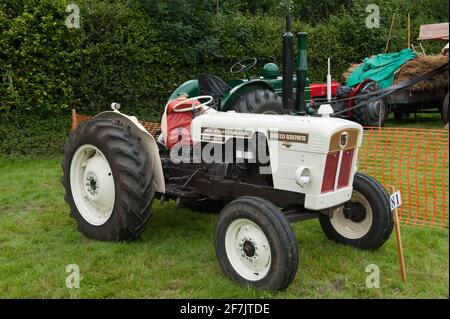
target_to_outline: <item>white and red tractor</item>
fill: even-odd
[[[152,203],[155,197],[163,201],[174,200],[180,205],[200,211],[207,210],[218,213],[214,239],[217,258],[225,275],[242,284],[254,286],[261,289],[282,290],[288,287],[297,272],[299,251],[297,239],[289,223],[317,217],[326,236],[338,243],[371,250],[380,248],[392,233],[393,223],[388,194],[381,184],[371,177],[357,172],[357,158],[364,131],[359,124],[347,120],[330,117],[331,107],[322,104],[318,116],[301,116],[218,112],[207,106],[213,100],[212,96],[189,98],[182,96],[166,104],[159,132],[152,135],[135,117],[123,114],[114,106],[112,111],[103,112],[72,130],[64,151],[62,182],[65,188],[65,198],[80,229],[87,237],[100,240],[125,241],[135,240],[144,230],[152,214]]]

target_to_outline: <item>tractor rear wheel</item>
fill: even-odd
[[[287,288],[294,278],[298,268],[298,248],[295,235],[287,219],[273,203],[261,198],[248,196],[239,198],[226,205],[220,214],[216,223],[215,236],[215,248],[218,261],[225,275],[241,284],[253,286],[260,289],[281,290]]]
[[[248,113],[271,114],[283,114],[283,107],[281,99],[276,93],[267,89],[255,89],[257,90],[250,91],[244,94],[233,103],[229,109],[241,113]]]
[[[64,146],[64,158],[62,162],[63,174],[62,180],[65,190],[65,201],[70,205],[71,215],[77,222],[79,228],[87,237],[100,240],[111,240],[130,241],[136,239],[144,230],[152,214],[152,203],[155,193],[155,189],[153,181],[154,175],[150,168],[148,155],[142,147],[140,140],[131,133],[129,129],[112,120],[102,119],[95,119],[79,125],[70,134],[68,143]]]
[[[325,214],[321,214],[319,219],[322,229],[328,238],[338,243],[353,246],[361,249],[374,250],[382,246],[386,240],[390,237],[393,227],[393,218],[390,206],[389,196],[383,186],[377,181],[371,177],[360,173],[356,173],[353,184],[353,192],[351,200],[351,211],[347,212],[341,207],[333,211],[331,218]]]
[[[358,122],[362,125],[369,126],[382,126],[386,120],[388,111],[385,101],[382,99],[376,99],[358,108],[354,109],[354,116],[357,122]],[[375,92],[381,89],[379,85],[375,82],[367,82],[362,88],[359,92],[355,99],[355,104],[357,105],[375,97],[377,95],[363,96],[366,94]],[[359,94],[362,97],[358,97]]]

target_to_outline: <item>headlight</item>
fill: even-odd
[[[305,187],[310,183],[311,179],[311,172],[309,168],[305,167],[299,167],[296,172],[295,174],[295,178],[297,183],[300,187]]]

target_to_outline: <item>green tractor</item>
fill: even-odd
[[[230,73],[234,75],[242,74],[243,78],[226,81],[214,75],[199,75],[197,79],[193,79],[184,83],[175,90],[170,97],[169,102],[175,99],[182,94],[186,94],[190,97],[207,95],[215,98],[210,106],[219,111],[233,111],[242,113],[283,114],[306,115],[315,115],[322,104],[331,104],[333,111],[343,118],[353,120],[363,125],[372,126],[382,126],[389,112],[383,100],[374,98],[380,88],[376,82],[367,80],[352,88],[342,85],[336,81],[332,80],[328,73],[327,83],[320,83],[310,84],[307,74],[308,70],[307,57],[307,33],[303,32],[298,33],[298,38],[295,75],[293,61],[293,35],[290,31],[290,17],[287,16],[286,32],[283,36],[283,75],[276,63],[269,63],[264,66],[262,74],[259,78],[250,78],[246,73],[257,65],[257,58],[246,58],[234,64],[230,69]],[[362,107],[352,108],[357,104],[366,104]]]
[[[199,75],[197,79],[189,80],[177,88],[170,97],[169,101],[177,98],[180,94],[185,93],[192,97],[204,95],[210,95],[214,97],[213,106],[216,110],[223,111],[233,111],[245,113],[258,113],[279,114],[283,114],[283,106],[280,96],[282,92],[282,80],[280,71],[277,65],[273,63],[269,63],[264,66],[262,77],[252,79],[246,75],[248,71],[257,65],[257,58],[248,58],[235,63],[230,69],[230,74],[244,74],[245,78],[241,79],[231,80],[226,82],[220,78],[214,75]]]

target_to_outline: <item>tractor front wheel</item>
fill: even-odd
[[[233,103],[229,109],[241,113],[248,113],[271,114],[283,114],[283,106],[280,97],[275,93],[267,89],[255,89],[257,90],[250,91],[244,94],[238,99]]]
[[[343,206],[333,211],[331,217],[324,214],[319,217],[320,224],[324,232],[328,238],[338,243],[346,245],[354,246],[361,249],[373,250],[381,247],[390,236],[393,228],[393,218],[390,206],[389,197],[385,189],[381,184],[371,177],[360,173],[356,173],[353,184],[353,192],[350,204],[350,210],[345,210]]]
[[[225,275],[241,284],[253,286],[260,289],[283,290],[291,283],[295,276],[298,265],[298,249],[296,239],[292,229],[286,218],[274,204],[264,199],[257,197],[242,197],[226,205],[218,217],[215,232],[215,248],[218,261]]]
[[[152,202],[155,192],[153,180],[153,173],[150,167],[148,155],[142,147],[140,140],[131,133],[129,128],[122,126],[120,123],[105,119],[96,119],[80,124],[70,135],[69,140],[64,149],[64,158],[62,162],[63,174],[62,180],[65,190],[65,201],[70,205],[71,215],[78,223],[78,227],[87,237],[100,240],[113,240],[128,241],[136,239],[143,231],[152,214]]]

